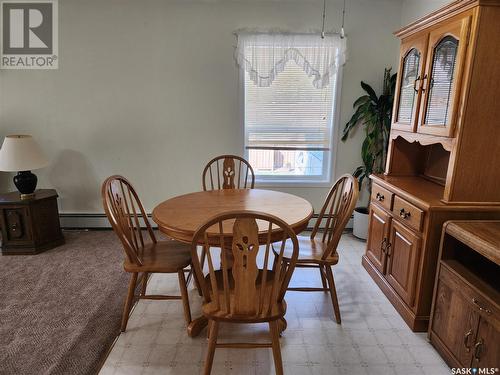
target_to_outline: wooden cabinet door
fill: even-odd
[[[393,288],[399,295],[409,306],[413,306],[415,293],[415,284],[418,271],[418,261],[420,249],[420,239],[415,232],[408,229],[403,225],[394,219],[391,222],[389,233],[389,243],[386,248],[387,262],[386,279]]]
[[[427,50],[428,39],[429,35],[426,33],[410,37],[402,41],[400,52],[399,72],[397,80],[394,106],[393,113],[393,121],[392,128],[407,131],[416,131],[419,104],[422,92],[422,80],[424,72],[424,67]]]
[[[386,260],[385,247],[388,242],[388,231],[390,220],[390,216],[375,205],[371,203],[370,210],[369,225],[368,234],[366,255],[373,265],[384,275]]]
[[[461,293],[462,285],[457,282],[450,272],[441,267],[436,292],[434,309],[431,329],[434,334],[438,336],[441,341],[448,349],[459,363],[464,367],[469,367],[473,356],[475,340],[479,319],[479,315],[466,297]]]
[[[500,325],[498,321],[494,322],[486,319],[482,317],[480,321],[475,346],[471,349],[473,352],[472,367],[487,368],[497,368],[499,364],[500,354]]]
[[[30,231],[30,227],[28,223],[28,208],[8,208],[2,211],[3,216],[4,236],[3,242],[8,243],[15,243],[20,244],[20,243],[29,241],[32,239],[32,235]]]
[[[417,131],[421,133],[445,136],[453,136],[454,127],[458,114],[458,108],[463,71],[471,21],[471,16],[446,23],[430,32],[425,73],[423,77],[423,96],[421,105]]]

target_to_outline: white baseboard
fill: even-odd
[[[60,219],[61,227],[65,229],[71,229],[75,228],[80,229],[100,229],[111,228],[108,220],[105,214],[98,213],[92,214],[64,213],[60,215]],[[351,218],[346,226],[346,229],[352,229],[353,223],[353,219]],[[311,228],[315,223],[317,217],[315,214],[309,223]],[[156,227],[155,223],[151,219],[150,221],[152,226]],[[148,215],[149,217],[152,215]]]

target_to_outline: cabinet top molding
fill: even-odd
[[[480,6],[500,6],[500,0],[456,0],[425,16],[394,32],[394,35],[400,38],[404,38],[429,27],[445,19],[453,16],[475,7]]]

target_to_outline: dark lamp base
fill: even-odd
[[[24,199],[32,197],[37,185],[37,176],[29,171],[20,171],[13,179],[15,185],[21,194],[21,198]],[[24,196],[30,196],[25,198]]]

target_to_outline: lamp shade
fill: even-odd
[[[42,168],[49,164],[47,159],[38,145],[30,135],[8,135],[5,138],[0,151],[0,171],[11,172],[27,171]]]

